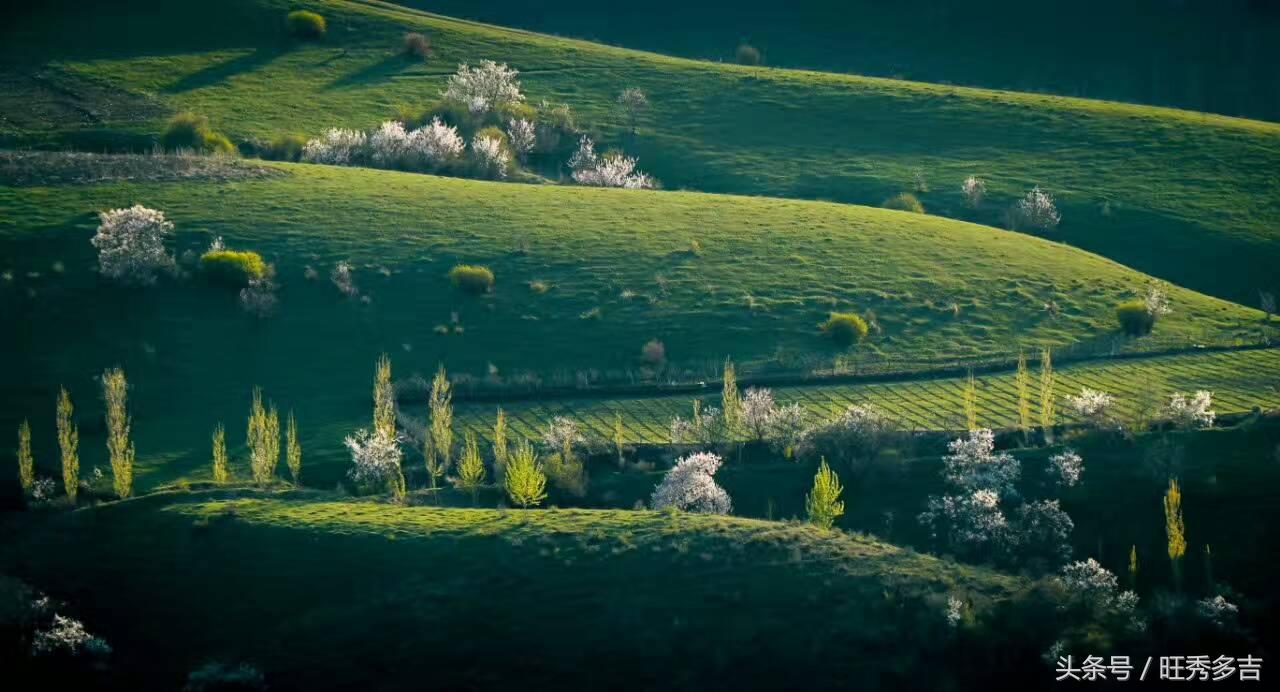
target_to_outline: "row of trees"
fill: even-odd
[[[131,437],[132,420],[128,413],[127,404],[128,384],[123,370],[118,367],[105,370],[100,378],[105,406],[106,439],[114,495],[122,499],[132,495],[133,487],[134,464],[136,453]],[[72,504],[76,503],[80,490],[88,484],[81,479],[79,450],[79,428],[75,421],[73,405],[70,394],[65,388],[60,388],[55,407],[55,422],[61,467],[64,493]],[[31,427],[28,419],[19,424],[17,456],[19,484],[24,497],[37,500],[50,500],[53,495],[54,481],[37,477],[31,442]],[[101,474],[95,469],[95,477]]]

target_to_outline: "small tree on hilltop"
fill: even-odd
[[[425,451],[426,463],[432,489],[438,487],[438,481],[445,476],[450,466],[453,441],[452,421],[453,415],[451,386],[443,365],[440,366],[433,380],[429,401],[430,424]]]
[[[458,464],[458,472],[455,484],[458,489],[468,491],[472,494],[473,504],[476,500],[479,487],[485,483],[485,470],[477,439],[473,432],[467,431],[464,436],[464,444],[463,451]]]
[[[302,460],[302,452],[298,438],[296,420],[292,409],[288,416],[286,435],[286,461],[294,486],[299,485]]]
[[[648,108],[649,102],[644,92],[636,87],[629,87],[622,90],[616,100],[628,123],[629,130],[632,135],[636,134],[638,119],[641,113]]]
[[[31,435],[29,422],[25,418],[18,428],[18,447],[16,451],[18,466],[18,476],[20,487],[24,497],[29,496],[35,483],[34,462],[31,447]]]
[[[844,503],[838,499],[843,491],[837,475],[827,465],[826,460],[822,459],[814,479],[814,483],[811,491],[806,497],[806,509],[810,522],[824,529],[830,529],[833,525],[835,520],[844,513]]]
[[[219,421],[212,434],[212,475],[215,483],[223,484],[227,482],[229,478],[228,458],[225,440],[225,428]]]
[[[456,73],[449,77],[446,88],[442,94],[445,99],[464,104],[471,113],[478,114],[496,110],[501,106],[524,101],[520,83],[517,79],[519,72],[504,63],[497,63],[491,60],[482,60],[478,66],[472,67],[465,63],[459,65]]]
[[[405,494],[405,485],[402,468],[402,453],[398,439],[380,432],[362,429],[344,439],[344,444],[352,453],[352,467],[347,475],[357,487],[363,491],[368,492],[383,490],[389,491],[396,500],[402,500]]]
[[[541,468],[532,445],[526,440],[522,440],[516,447],[509,461],[504,482],[505,489],[512,502],[524,508],[538,505],[546,498],[545,487],[547,479]]]
[[[56,425],[61,458],[65,493],[73,505],[76,501],[79,484],[78,429],[72,418],[74,410],[69,394],[65,388],[61,387],[56,408]]]
[[[710,452],[699,452],[680,459],[666,475],[651,495],[651,505],[653,509],[674,508],[679,510],[703,513],[728,514],[733,510],[730,496],[714,481],[714,475],[723,462],[720,456]]]
[[[1015,207],[1014,213],[1017,220],[1031,227],[1043,230],[1051,230],[1057,227],[1061,220],[1061,215],[1058,210],[1052,195],[1037,186],[1027,192],[1023,199],[1019,200]]]
[[[99,267],[101,274],[109,278],[128,283],[149,284],[154,282],[156,271],[171,269],[174,265],[174,260],[167,252],[164,245],[165,238],[173,233],[173,224],[166,220],[163,212],[138,205],[128,208],[108,210],[99,214],[100,224],[91,242],[99,252]]]
[[[127,383],[123,370],[117,367],[104,372],[102,378],[104,399],[106,403],[107,444],[113,476],[114,491],[119,498],[128,498],[132,492],[135,447],[130,438],[131,419],[127,412]]]

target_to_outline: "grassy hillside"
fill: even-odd
[[[1145,358],[1140,360],[1091,362],[1057,367],[1057,394],[1061,396],[1078,394],[1082,386],[1104,391],[1116,396],[1116,413],[1125,421],[1132,421],[1144,414],[1149,421],[1173,392],[1213,391],[1216,412],[1223,414],[1280,408],[1280,349]],[[904,428],[918,430],[964,430],[966,423],[962,400],[967,378],[949,377],[855,384],[821,384],[772,388],[778,404],[800,403],[813,421],[827,420],[854,404],[871,404],[881,409]],[[676,416],[690,419],[694,397],[700,398],[704,405],[719,405],[719,388],[695,394],[642,397],[577,398],[501,403],[513,434],[537,438],[555,416],[569,417],[600,439],[612,439],[615,416],[622,416],[624,439],[629,443],[667,444],[670,440],[670,421]],[[978,423],[984,427],[1013,429],[1017,424],[1017,398],[1014,375],[1012,371],[976,376],[978,396]],[[460,406],[455,415],[456,424],[486,439],[491,435],[497,403],[476,403]],[[1077,422],[1073,413],[1059,401],[1058,418],[1065,423]],[[1032,416],[1039,416],[1038,385],[1032,385]],[[427,415],[425,404],[405,407],[420,417]]]
[[[0,132],[10,144],[147,148],[171,111],[194,108],[236,139],[295,131],[314,134],[331,125],[371,127],[401,104],[422,105],[434,99],[458,62],[492,57],[522,69],[525,89],[533,102],[545,98],[570,103],[585,123],[603,129],[608,145],[626,145],[667,187],[878,204],[913,183],[913,171],[921,169],[930,191],[921,195],[929,211],[999,225],[1016,197],[1036,183],[1057,194],[1065,221],[1052,236],[1197,290],[1253,304],[1259,289],[1274,289],[1280,222],[1280,125],[1131,105],[840,75],[710,64],[483,26],[369,1],[334,0],[305,3],[329,17],[329,35],[320,43],[292,43],[281,29],[286,0],[235,0],[195,16],[188,4],[133,0],[106,9],[66,0],[17,18],[3,53]],[[623,86],[641,86],[654,104],[634,140],[622,134],[613,99]],[[425,31],[432,36],[436,54],[426,63],[408,61],[397,52],[405,30]],[[988,180],[988,200],[977,210],[964,209],[958,185],[970,173]]]
[[[376,675],[378,689],[419,689],[425,679],[441,689],[506,689],[512,679],[583,689],[623,683],[632,688],[703,689],[737,681],[776,687],[801,668],[817,689],[857,678],[942,683],[943,671],[919,665],[942,656],[946,638],[942,614],[948,594],[970,599],[977,613],[1011,594],[1018,580],[981,569],[961,566],[856,536],[746,519],[623,511],[508,511],[411,508],[302,495],[164,494],[30,521],[0,557],[9,572],[73,604],[78,616],[113,645],[116,669],[159,686],[173,689],[184,674],[207,660],[250,660],[264,670],[273,689],[351,689]]]
[[[137,163],[154,181],[42,185],[40,174],[60,170],[38,157],[16,167],[31,174],[21,186],[0,188],[0,257],[5,258],[0,297],[7,323],[24,325],[0,346],[6,362],[22,364],[0,374],[4,431],[30,417],[41,464],[53,463],[52,411],[59,384],[68,387],[79,406],[86,463],[102,463],[98,373],[119,363],[130,376],[143,485],[153,470],[204,467],[208,432],[221,419],[237,446],[251,388],[258,384],[284,409],[296,409],[306,447],[343,457],[338,440],[367,419],[372,365],[381,351],[394,355],[396,377],[431,373],[442,361],[455,374],[562,385],[596,377],[622,381],[641,375],[640,347],[652,338],[664,340],[671,376],[686,380],[713,376],[728,355],[750,372],[829,363],[838,353],[816,328],[831,310],[875,311],[880,330],[856,352],[919,360],[1007,353],[1019,343],[1141,349],[1160,344],[1258,338],[1260,313],[1181,289],[1170,292],[1175,311],[1146,339],[1117,339],[1112,306],[1144,289],[1150,278],[1080,250],[1008,232],[934,217],[833,204],[707,195],[502,184],[370,170],[290,164],[225,166],[174,174],[163,157]],[[97,211],[136,203],[163,209],[177,228],[171,248],[191,275],[142,290],[109,284],[97,274],[92,244]],[[276,267],[280,303],[274,317],[261,321],[242,312],[235,291],[203,282],[191,260],[219,235],[233,248],[257,250]],[[457,262],[488,264],[497,275],[496,292],[481,298],[452,288],[445,274]],[[327,278],[339,261],[351,261],[362,300],[345,297]],[[77,167],[111,174],[111,158]],[[1043,310],[1048,300],[1060,306],[1057,316]],[[545,293],[530,289],[533,281],[547,282]]]
[[[1277,82],[1271,66],[1280,58],[1273,38],[1280,27],[1280,14],[1266,2],[1173,3],[1161,0],[1120,3],[1086,0],[1069,4],[1030,4],[1017,0],[992,0],[963,4],[942,0],[890,3],[868,0],[793,0],[782,14],[770,0],[658,0],[636,5],[603,4],[586,0],[558,0],[554,2],[443,0],[398,0],[402,4],[440,14],[692,58],[731,62],[737,45],[744,40],[761,50],[769,66],[821,70],[1154,104],[1268,120],[1280,120]]]

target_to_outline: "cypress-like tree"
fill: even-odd
[[[122,369],[118,367],[104,371],[102,378],[104,399],[106,403],[106,412],[107,444],[113,476],[113,485],[116,495],[121,498],[127,498],[132,494],[135,447],[130,438],[131,419],[127,411],[127,380]]]
[[[56,420],[58,439],[60,450],[65,491],[71,503],[75,503],[77,497],[79,484],[78,429],[72,418],[74,410],[69,394],[65,388],[61,388],[56,407]]]
[[[1040,409],[1039,413],[1040,423],[1046,443],[1051,443],[1053,439],[1053,430],[1055,423],[1055,397],[1054,393],[1055,377],[1053,370],[1051,349],[1046,347],[1042,352],[1040,368]]]
[[[1017,396],[1017,403],[1018,425],[1023,437],[1023,445],[1029,445],[1032,425],[1031,409],[1029,387],[1030,389],[1030,380],[1025,353],[1020,351],[1018,359],[1015,380],[1015,385]]]
[[[1129,588],[1132,590],[1136,589],[1139,570],[1138,556],[1136,550],[1136,544],[1133,544],[1129,556],[1128,573]]]
[[[261,388],[255,387],[247,429],[247,444],[249,449],[251,470],[255,483],[262,485],[269,483],[274,477],[279,460],[280,450],[280,433],[278,413],[273,403],[269,409],[263,405]]]
[[[509,461],[504,482],[505,489],[512,502],[524,508],[535,507],[546,499],[545,489],[547,478],[530,443],[523,439],[516,447]]]
[[[806,509],[810,522],[825,529],[830,529],[833,525],[835,520],[844,513],[844,503],[838,499],[843,491],[837,475],[831,470],[823,457],[815,477],[812,490],[806,497]]]
[[[34,468],[34,462],[31,447],[31,435],[29,422],[25,418],[18,428],[18,446],[16,451],[18,466],[18,476],[20,487],[24,497],[30,494],[35,481]]]
[[[373,394],[374,405],[373,422],[374,433],[385,435],[392,439],[395,435],[395,395],[391,377],[391,363],[387,354],[382,354],[376,363]]]
[[[1187,548],[1185,536],[1185,527],[1182,510],[1182,499],[1179,485],[1176,479],[1170,479],[1169,486],[1163,500],[1164,511],[1166,523],[1167,545],[1167,552],[1170,560],[1175,586],[1180,588],[1182,575],[1181,564]]]
[[[722,413],[728,434],[732,435],[737,428],[741,418],[741,399],[736,382],[736,376],[734,366],[731,360],[727,358],[724,364],[722,394]]]
[[[479,487],[485,482],[485,470],[477,439],[473,432],[467,431],[464,436],[464,445],[463,452],[459,460],[456,487],[468,491],[472,494],[473,504],[476,500]]]
[[[430,423],[424,454],[432,488],[438,487],[438,482],[447,472],[450,466],[453,441],[452,420],[453,416],[451,387],[444,366],[441,364],[432,382],[432,387],[429,401]]]
[[[972,372],[970,370],[964,391],[963,401],[967,427],[968,430],[973,431],[978,429],[977,394],[977,390],[976,381]]]
[[[624,450],[624,429],[620,413],[615,412],[613,428],[612,440],[614,444],[618,464],[620,468],[625,464]]]
[[[502,483],[505,473],[505,468],[508,462],[510,450],[508,440],[508,427],[505,413],[501,407],[498,407],[493,429],[492,448],[494,459],[494,468],[495,482]]]
[[[225,440],[225,428],[220,421],[213,431],[211,440],[212,446],[212,474],[214,482],[224,485],[229,479],[229,473],[228,458]]]
[[[286,460],[294,486],[299,485],[302,460],[302,451],[298,439],[296,421],[293,411],[290,410],[287,421],[286,442]]]

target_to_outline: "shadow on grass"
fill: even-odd
[[[164,93],[181,93],[221,83],[234,76],[260,68],[287,52],[286,46],[271,46],[258,48],[246,54],[211,65],[181,78],[164,89]]]
[[[341,89],[356,86],[368,86],[388,81],[392,77],[406,68],[415,65],[421,65],[420,61],[410,61],[400,54],[392,54],[376,62],[370,64],[335,80],[324,87],[325,90]]]

